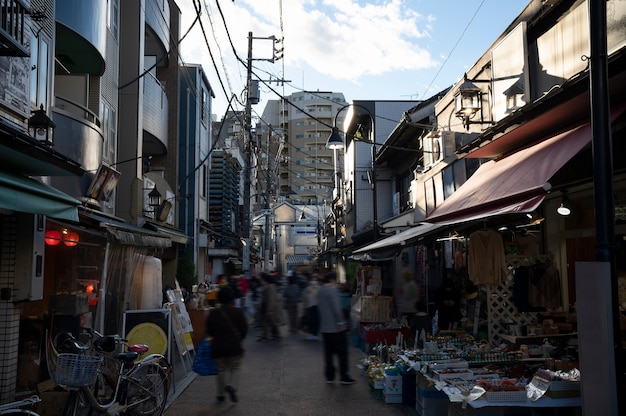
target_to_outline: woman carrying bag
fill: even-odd
[[[206,321],[206,332],[212,339],[211,345],[212,355],[218,368],[217,383],[217,401],[222,403],[225,399],[225,393],[228,393],[232,402],[238,402],[236,391],[238,372],[244,352],[243,341],[248,331],[248,324],[243,309],[233,306],[235,298],[231,288],[226,286],[220,288],[218,294],[219,306],[210,312]]]

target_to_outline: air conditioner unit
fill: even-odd
[[[455,140],[455,132],[440,132],[435,135],[429,135],[423,138],[423,147],[424,167],[427,168],[431,167],[445,158],[455,153],[456,149]]]
[[[16,225],[16,255],[15,262],[14,301],[33,301],[43,299],[44,268],[45,234],[45,215],[37,214],[18,213]]]

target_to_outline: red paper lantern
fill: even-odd
[[[66,246],[71,247],[75,246],[77,245],[79,241],[79,237],[78,233],[74,232],[67,232],[64,237],[63,241]]]
[[[46,245],[53,246],[60,244],[61,240],[61,233],[57,230],[49,230],[47,231],[46,231],[44,240]]]

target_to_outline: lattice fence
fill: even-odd
[[[513,302],[513,281],[515,268],[519,266],[527,266],[534,265],[539,260],[544,261],[551,258],[550,256],[542,256],[534,257],[510,255],[506,257],[509,272],[505,281],[501,285],[495,286],[488,286],[489,339],[493,342],[498,343],[502,341],[501,335],[508,334],[510,325],[528,325],[537,321],[537,312],[518,312],[517,308]]]

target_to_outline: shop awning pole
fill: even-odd
[[[105,318],[106,302],[106,292],[108,269],[108,264],[110,244],[111,243],[107,242],[105,248],[105,252],[103,268],[102,276],[100,284],[99,291],[100,291],[98,304],[97,311],[98,322],[96,326],[96,330],[104,335]]]

